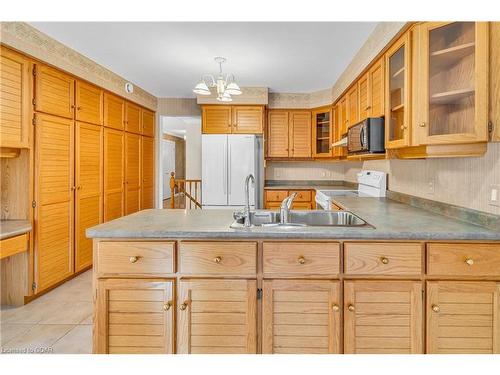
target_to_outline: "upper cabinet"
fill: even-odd
[[[263,106],[248,106],[210,105],[206,105],[202,107],[202,133],[207,134],[262,134],[264,121],[264,110]]]
[[[75,97],[76,101],[76,120],[99,125],[103,125],[103,90],[97,87],[81,81],[76,81],[76,93]]]
[[[366,109],[367,117],[381,117],[385,115],[385,65],[385,61],[383,57],[373,64],[373,65],[369,70],[367,74],[368,76],[368,99],[367,103],[368,105]]]
[[[104,93],[104,126],[120,130],[124,130],[125,103],[125,100],[119,97],[109,93]]]
[[[488,50],[488,22],[429,22],[419,25],[418,32],[420,50],[419,69],[419,101],[416,110],[418,117],[418,132],[420,144],[450,144],[480,142],[486,142],[488,138]]]
[[[288,130],[289,114],[287,111],[277,110],[270,110],[268,113],[268,117],[266,138],[267,148],[267,157],[272,158],[285,158],[289,156],[289,137]]]
[[[144,109],[142,109],[142,134],[147,136],[154,137],[155,131],[155,116],[154,112]]]
[[[75,79],[72,77],[60,71],[45,65],[37,64],[35,67],[35,98],[34,102],[36,111],[67,118],[73,118],[75,105],[74,95]]]
[[[347,127],[350,127],[356,124],[359,120],[358,89],[357,85],[355,85],[347,92]]]
[[[1,117],[0,130],[0,147],[29,148],[29,127],[31,123],[30,114],[31,97],[30,80],[31,65],[28,59],[1,46],[0,47],[0,113]]]
[[[125,130],[132,133],[141,134],[141,108],[138,106],[130,102],[126,102],[125,107]]]
[[[410,138],[410,130],[409,126],[410,118],[410,62],[410,33],[406,33],[388,50],[385,56],[386,74],[386,98],[385,123],[386,129],[385,133],[386,141],[386,148],[395,148],[409,146]]]
[[[311,111],[291,111],[289,115],[289,143],[290,145],[289,156],[296,158],[307,158],[311,157]]]
[[[334,141],[334,128],[332,112],[332,108],[330,107],[312,111],[312,115],[313,147],[313,157],[332,157],[332,144]]]
[[[311,130],[311,112],[306,110],[294,110],[290,111],[284,110],[269,110],[268,114],[267,135],[266,133],[267,147],[267,158],[310,158],[312,154],[311,139],[312,139]]]

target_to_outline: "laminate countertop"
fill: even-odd
[[[0,240],[6,239],[12,237],[26,233],[31,231],[32,227],[30,222],[26,220],[0,220]]]
[[[157,209],[145,210],[87,229],[87,236],[91,238],[136,238],[207,239],[256,239],[260,238],[279,239],[390,239],[413,240],[500,240],[500,232],[453,219],[391,200],[384,198],[377,198],[340,196],[336,198],[336,202],[368,222],[371,226],[363,227],[299,227],[285,230],[274,227],[259,227],[248,229],[231,229],[230,225],[233,221],[232,210],[185,210]]]

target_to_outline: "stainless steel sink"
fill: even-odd
[[[348,211],[296,210],[291,210],[289,216],[289,221],[284,224],[280,224],[280,213],[277,211],[261,210],[250,211],[250,219],[251,227],[270,227],[284,229],[291,229],[303,227],[333,227],[337,226],[350,227],[369,226],[367,222],[352,213]],[[236,212],[233,214],[235,221],[231,224],[231,228],[238,229],[244,228],[244,216],[243,212]]]

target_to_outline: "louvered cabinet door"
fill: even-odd
[[[268,112],[267,135],[267,156],[271,158],[288,157],[289,155],[289,113],[286,111],[271,111]]]
[[[48,66],[38,64],[34,66],[36,71],[35,80],[35,109],[36,111],[63,117],[68,118],[73,118],[74,114],[74,94],[75,80],[70,76]]]
[[[125,104],[125,131],[137,134],[141,134],[142,129],[141,120],[141,108],[133,103],[127,102]]]
[[[142,134],[147,136],[154,137],[155,133],[155,113],[151,111],[143,109],[141,110],[142,122]]]
[[[358,100],[359,112],[359,120],[361,121],[369,117],[370,109],[370,104],[369,106],[370,98],[370,93],[369,89],[370,83],[370,76],[368,72],[358,80],[357,85],[359,101]]]
[[[142,154],[141,161],[142,184],[141,189],[141,209],[147,209],[154,208],[154,140],[155,139],[143,136],[141,138],[142,143],[141,146],[141,150]]]
[[[173,353],[174,344],[173,281],[160,280],[154,279],[150,280],[134,279],[102,279],[98,281],[97,313],[95,327],[97,333],[94,337],[94,353],[123,354],[169,354]]]
[[[123,216],[124,212],[124,132],[112,129],[104,128],[104,216],[104,222],[109,221]]]
[[[231,133],[231,107],[222,105],[213,105],[209,106],[202,106],[202,133],[207,134],[227,134]]]
[[[263,287],[263,326],[262,351],[266,354],[276,353],[281,354],[318,354],[341,353],[340,340],[340,324],[341,316],[339,296],[339,282],[335,281],[283,280],[265,280]]]
[[[311,145],[312,137],[311,133],[312,129],[311,124],[311,112],[307,111],[292,111],[289,115],[289,119],[290,123],[289,127],[290,149],[290,157],[311,157],[312,148]]]
[[[30,94],[30,72],[31,67],[28,59],[5,48],[0,45],[0,147],[11,147],[22,148],[29,147],[29,128],[31,124],[30,113],[30,107],[31,103]]]
[[[368,113],[368,117],[380,117],[384,116],[385,112],[384,95],[385,97],[384,88],[384,77],[385,71],[384,64],[384,60],[385,59],[381,58],[371,67],[368,73],[369,78],[369,94]]]
[[[256,353],[256,305],[257,301],[255,280],[195,280],[187,281],[181,280],[179,286],[178,301],[177,352],[183,354],[191,353],[196,354],[251,354]]]
[[[139,211],[141,207],[141,136],[136,134],[125,133],[125,214],[127,215]]]
[[[103,130],[102,126],[82,123],[77,122],[76,127],[75,150],[75,182],[76,186],[75,225],[75,271],[77,272],[91,265],[93,252],[92,240],[87,237],[85,232],[87,228],[94,226],[102,222],[103,214],[102,215],[103,164],[102,160]]]
[[[72,120],[43,114],[36,114],[35,174],[36,185],[35,240],[37,293],[51,286],[73,274],[73,231],[74,209],[74,124]]]
[[[358,89],[355,84],[347,93],[347,109],[348,127],[352,126],[359,122],[359,108]]]
[[[427,353],[440,354],[454,353],[459,354],[500,354],[500,283],[494,282],[431,281],[427,283]]]
[[[263,128],[263,106],[233,106],[232,109],[232,132],[236,134],[262,134]]]
[[[95,86],[80,81],[76,81],[76,93],[75,97],[76,113],[76,120],[99,125],[103,125],[103,90]]]
[[[108,93],[104,93],[104,104],[103,108],[104,112],[104,126],[120,130],[124,130],[125,112],[125,101],[121,98],[117,96]]]
[[[404,281],[345,281],[344,286],[344,352],[350,354],[358,353],[365,354],[385,353],[390,354],[418,354],[423,353],[422,296],[422,282]]]

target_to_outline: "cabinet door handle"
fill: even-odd
[[[129,262],[132,263],[136,263],[139,259],[139,257],[137,256],[132,256],[129,258]]]
[[[381,257],[380,260],[382,264],[387,264],[389,263],[389,259],[386,257]]]
[[[184,311],[185,310],[187,309],[187,305],[188,305],[187,301],[186,301],[180,305],[180,310]]]
[[[350,304],[349,304],[347,309],[349,310],[347,311],[354,312],[355,310],[355,309],[354,305]]]
[[[471,258],[467,258],[465,261],[466,264],[470,266],[472,266],[474,264],[474,260]]]
[[[436,312],[436,313],[440,312],[440,307],[437,305],[432,305],[432,311]]]
[[[221,256],[217,256],[213,259],[215,263],[220,264],[222,260],[222,257]]]
[[[419,125],[421,127],[426,127],[426,122],[420,122]]]
[[[306,262],[305,258],[302,256],[300,256],[297,261],[298,261],[299,264],[305,264]]]
[[[332,309],[334,312],[338,312],[340,310],[339,305],[334,303],[332,306]]]
[[[172,306],[172,302],[170,301],[166,302],[163,306],[163,310],[166,311],[170,310],[171,306]]]

